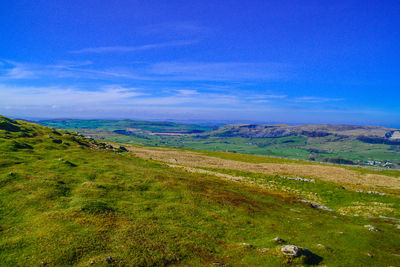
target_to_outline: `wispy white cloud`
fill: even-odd
[[[179,90],[175,90],[181,95],[196,95],[200,93],[196,90],[188,89],[177,89]]]
[[[343,98],[332,98],[322,97],[308,96],[304,96],[302,97],[298,97],[293,100],[297,102],[308,103],[322,103],[327,102],[342,101],[345,99]]]
[[[149,63],[138,63],[129,68],[125,67],[115,67],[106,69],[96,68],[89,62],[65,62],[58,64],[49,64],[47,65],[10,62],[7,68],[2,67],[4,74],[0,74],[0,80],[13,79],[37,79],[41,78],[54,79],[70,78],[87,79],[104,79],[109,80],[124,79],[148,81],[206,81],[237,82],[267,80],[277,80],[288,79],[291,75],[287,65],[278,63],[222,62],[171,62]],[[279,97],[271,95],[270,98]]]
[[[155,75],[171,80],[196,80],[203,81],[248,80],[270,80],[286,78],[290,75],[285,69],[289,66],[278,63],[257,63],[235,62],[161,62],[149,66],[146,71],[148,74]]]
[[[125,88],[118,85],[111,85],[102,87],[95,91],[83,90],[79,88],[63,88],[54,86],[46,87],[31,87],[0,85],[0,104],[6,106],[20,106],[43,105],[41,106],[56,105],[69,106],[84,105],[113,104],[120,103],[134,97],[146,95],[146,93],[142,92],[135,88]]]
[[[78,62],[62,62],[58,64],[50,64],[46,65],[42,64],[37,64],[23,63],[12,61],[6,61],[3,63],[2,74],[0,74],[0,79],[3,80],[36,79],[46,77],[56,78],[75,77],[79,76],[74,69],[92,64],[90,61]]]
[[[34,79],[38,77],[36,74],[36,72],[27,68],[26,68],[22,65],[18,65],[6,71],[4,77],[10,79]]]
[[[244,92],[225,93],[211,92],[206,92],[190,89],[174,89],[167,91],[161,91],[149,88],[140,88],[117,85],[102,86],[94,90],[86,90],[81,88],[53,86],[46,87],[24,86],[12,86],[0,83],[0,113],[7,115],[31,117],[36,117],[115,118],[164,119],[169,118],[180,119],[185,118],[192,119],[197,117],[204,119],[247,119],[267,121],[305,122],[304,118],[313,118],[306,122],[324,123],[328,119],[332,122],[342,122],[338,118],[347,118],[350,122],[350,115],[353,119],[363,116],[367,122],[373,114],[378,114],[377,110],[353,109],[335,109],[331,107],[301,103],[296,106],[291,105],[297,98],[286,97],[282,98],[271,97],[268,99],[264,96],[275,96],[274,94],[260,95],[249,95]],[[322,98],[309,96],[300,98],[309,101]],[[323,98],[325,102],[328,98]]]
[[[282,99],[287,97],[287,95],[276,95],[271,94],[267,95],[264,95],[265,98],[276,99]]]
[[[190,40],[186,41],[176,41],[160,43],[142,45],[140,46],[108,46],[96,47],[79,49],[79,50],[70,51],[70,53],[80,54],[87,53],[104,53],[119,52],[121,53],[148,50],[164,48],[169,47],[173,47],[190,45],[195,43],[198,42],[193,40]]]

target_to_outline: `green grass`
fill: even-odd
[[[400,234],[392,222],[380,219],[369,219],[362,217],[342,216],[336,213],[312,209],[308,205],[297,202],[294,195],[277,190],[268,190],[256,185],[228,181],[209,175],[191,173],[156,162],[136,158],[127,153],[118,153],[74,134],[21,122],[9,122],[20,129],[13,132],[9,128],[0,130],[0,263],[5,266],[37,266],[41,265],[58,266],[68,265],[87,266],[93,261],[100,265],[107,265],[106,258],[112,257],[114,265],[155,266],[175,265],[192,266],[212,265],[217,262],[230,266],[284,266],[288,261],[279,253],[280,246],[271,239],[278,235],[289,243],[308,248],[318,256],[313,263],[331,266],[397,266],[398,259]],[[364,228],[364,224],[372,224],[383,231],[371,232]],[[292,264],[308,265],[299,257]],[[253,248],[243,247],[242,242],[253,244]],[[322,191],[331,186],[318,183]],[[259,253],[259,248],[269,248],[269,252]],[[372,253],[375,257],[369,258],[366,253]],[[306,190],[320,190],[313,187]]]
[[[375,207],[379,215],[400,218],[400,196],[399,192],[390,190],[380,189],[380,193],[390,193],[387,195],[383,196],[376,194],[371,194],[361,193],[350,187],[348,188],[344,188],[340,185],[335,183],[323,181],[314,177],[303,177],[301,178],[315,179],[315,183],[286,179],[276,175],[267,175],[259,173],[226,169],[212,168],[201,168],[204,169],[236,176],[245,177],[247,183],[252,183],[276,190],[288,192],[308,200],[314,201],[327,206],[335,210],[339,210],[343,208],[354,206],[354,203],[359,202],[368,207],[373,207],[377,203],[382,204],[382,207],[390,207],[390,209],[379,209],[379,207]],[[373,212],[368,212],[368,208],[363,211],[364,215],[373,216],[378,215]],[[350,212],[351,215],[357,214],[357,212]]]

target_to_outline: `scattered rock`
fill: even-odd
[[[337,233],[343,235],[345,233],[343,232],[339,232]]]
[[[276,237],[273,239],[276,243],[281,244],[286,242],[282,239],[278,237]]]
[[[367,253],[367,256],[372,257],[370,258],[374,257],[374,255],[370,253]]]
[[[247,243],[241,243],[241,245],[246,247],[248,248],[252,248],[255,247],[251,244]]]
[[[371,225],[364,225],[364,227],[368,228],[369,231],[379,231],[379,229]]]
[[[268,249],[270,248],[264,248],[257,250],[261,253],[264,253],[270,250]]]
[[[334,211],[334,210],[326,206],[324,206],[318,203],[313,202],[303,199],[299,199],[300,202],[301,200],[301,202],[310,204],[310,207],[317,209],[325,210],[330,211]]]
[[[309,250],[305,248],[294,246],[296,245],[284,245],[286,246],[282,246],[281,251],[285,256],[296,257],[298,257],[306,253],[307,252],[309,252]]]
[[[121,151],[128,152],[128,149],[122,146],[120,146],[119,149]]]
[[[400,230],[400,225],[396,225],[396,228]]]
[[[111,256],[108,256],[106,259],[107,263],[110,264],[114,261],[113,260]]]
[[[173,163],[177,163],[178,161],[176,159],[172,158],[168,160],[170,161],[169,162]]]
[[[358,190],[355,192],[370,194],[375,194],[379,195],[384,196],[387,194],[375,191],[370,191]]]
[[[286,246],[282,246],[281,251],[284,255],[289,256],[295,257],[300,256],[299,249],[297,246],[291,245],[284,245]]]
[[[280,178],[291,180],[295,180],[305,182],[310,182],[315,183],[315,179],[309,179],[298,177],[292,177],[280,176]]]
[[[92,265],[94,265],[96,263],[93,259],[90,263]]]
[[[307,264],[314,265],[318,265],[323,259],[323,258],[313,253],[306,248],[300,247],[298,247],[294,245],[284,245],[286,246],[282,246],[281,251],[286,257],[293,258],[300,257],[300,256],[304,257],[303,262]]]
[[[318,247],[325,249],[327,248],[325,245],[321,244],[317,244],[317,248]]]

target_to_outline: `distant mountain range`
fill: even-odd
[[[258,138],[263,138],[280,137],[294,135],[302,135],[310,137],[324,137],[329,135],[333,135],[347,137],[370,137],[394,140],[400,139],[400,130],[391,128],[375,126],[338,125],[332,124],[310,125],[287,125],[283,124],[273,125],[238,124],[237,124],[221,126],[219,129],[212,133],[219,136],[235,137]]]

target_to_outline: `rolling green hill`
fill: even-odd
[[[329,182],[322,182],[318,179],[312,184],[294,180],[276,187],[263,186],[263,181],[272,177],[230,170],[218,170],[232,175],[254,175],[252,180],[232,180],[213,172],[194,172],[182,167],[174,167],[160,159],[139,156],[116,144],[110,145],[73,133],[0,117],[0,265],[5,266],[87,266],[91,265],[100,266],[112,265],[121,266],[162,266],[171,265],[194,266],[274,266],[297,265],[360,266],[398,266],[400,250],[400,232],[397,219],[377,215],[398,215],[398,190],[387,190],[385,196],[365,194],[340,189],[339,185]],[[327,190],[334,192],[330,204],[352,201],[362,204],[376,202],[374,215],[369,217],[348,215],[319,208],[315,203],[298,200],[302,192],[311,192],[315,195]],[[280,251],[285,244],[308,248],[298,257],[286,256]],[[274,237],[279,237],[285,241],[274,241]],[[285,190],[288,186],[296,190]],[[333,209],[339,209],[339,203]]]

